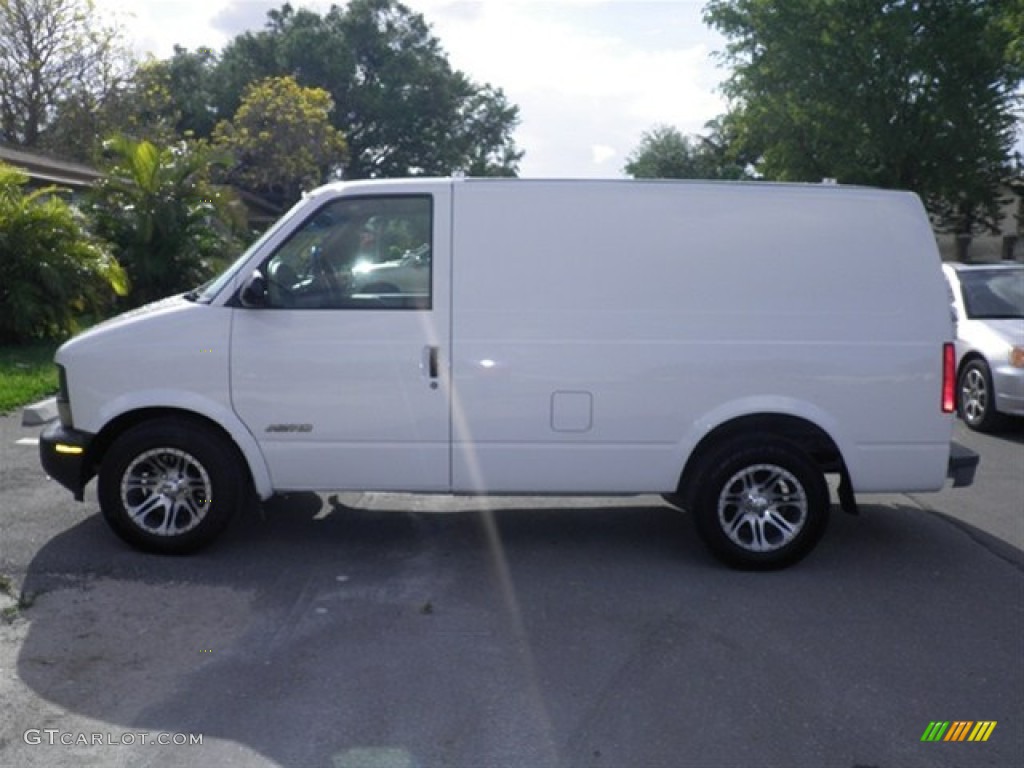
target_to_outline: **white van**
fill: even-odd
[[[43,467],[79,498],[95,473],[101,510],[118,535],[144,549],[181,554],[210,542],[246,500],[288,491],[384,491],[451,494],[663,495],[693,513],[700,533],[717,557],[739,567],[768,568],[789,564],[808,552],[824,532],[830,505],[826,474],[838,476],[840,505],[853,511],[854,493],[927,491],[972,483],[977,456],[950,443],[955,398],[951,315],[934,239],[921,203],[914,194],[832,186],[671,182],[415,179],[332,184],[305,197],[215,282],[114,319],[66,343],[58,352],[61,418],[40,439]]]

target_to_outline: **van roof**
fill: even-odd
[[[965,272],[985,270],[1000,270],[1000,271],[1024,269],[1024,263],[1014,262],[967,263],[959,262],[944,262],[947,266],[958,272],[962,271]]]
[[[826,189],[838,191],[866,191],[884,194],[905,194],[906,190],[892,190],[856,185],[844,185],[831,182],[786,182],[747,180],[667,179],[601,178],[556,178],[482,177],[426,177],[413,177],[343,180],[330,183],[311,191],[313,195],[329,190],[337,190],[358,185],[370,188],[375,186],[396,185],[438,186],[456,184],[487,185],[547,185],[554,184],[644,186],[666,185],[677,186],[699,186],[723,188],[766,189],[773,188],[796,189]]]

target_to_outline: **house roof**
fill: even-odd
[[[21,169],[29,175],[30,181],[36,184],[53,185],[79,190],[90,187],[103,176],[102,172],[84,164],[61,160],[10,146],[0,145],[0,161]],[[232,188],[245,206],[250,224],[268,226],[283,213],[280,207],[261,197],[239,188]]]
[[[59,185],[74,188],[81,188],[90,186],[103,175],[100,172],[86,165],[62,160],[7,146],[0,146],[0,161],[24,170],[33,181]]]
[[[235,194],[248,210],[251,221],[258,221],[272,223],[281,216],[283,211],[281,207],[260,196],[238,187],[231,187]]]

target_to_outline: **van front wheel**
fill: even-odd
[[[243,494],[236,452],[222,435],[198,421],[163,418],[136,425],[113,442],[101,465],[98,480],[98,495],[102,514],[116,534],[131,545],[147,551],[169,554],[187,554],[207,545],[224,529],[238,506]]]
[[[708,469],[700,479],[693,510],[699,534],[716,557],[734,567],[757,570],[781,568],[796,562],[807,554],[823,535],[827,524],[830,501],[824,475],[799,447],[781,440],[759,436],[732,441],[715,452],[704,466]]]

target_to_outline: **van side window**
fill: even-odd
[[[431,309],[432,205],[430,196],[358,197],[339,198],[326,204],[305,221],[263,264],[262,270],[268,282],[269,307],[303,309]]]

